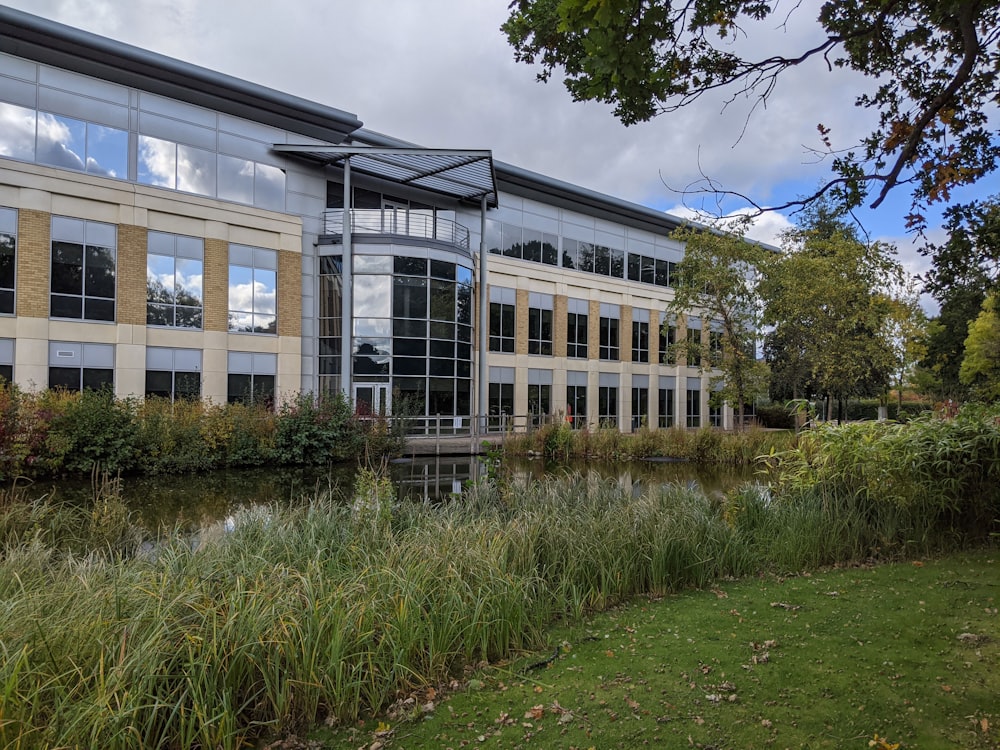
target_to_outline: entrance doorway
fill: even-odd
[[[355,413],[361,416],[384,416],[389,413],[390,405],[390,396],[389,385],[385,383],[354,383],[353,388],[353,398]]]

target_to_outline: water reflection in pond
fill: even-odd
[[[329,491],[347,498],[353,487],[357,466],[341,464],[322,469],[279,468],[220,471],[203,474],[147,477],[131,476],[122,478],[123,496],[141,525],[152,533],[174,527],[192,531],[223,520],[240,507],[278,503],[292,505],[304,503],[321,492]],[[710,467],[681,462],[575,462],[559,465],[536,460],[507,460],[504,467],[516,476],[540,479],[568,472],[588,472],[602,478],[615,479],[636,492],[650,484],[678,483],[699,488],[710,495],[723,492],[753,478],[752,468]],[[432,457],[394,461],[389,466],[400,498],[437,502],[449,500],[460,493],[467,482],[486,476],[485,463],[478,457]],[[36,498],[50,492],[62,500],[84,504],[91,501],[93,494],[90,481],[82,480],[37,481],[29,490],[29,496]]]

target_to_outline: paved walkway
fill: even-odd
[[[484,441],[494,445],[500,444],[504,436],[496,433],[484,436],[451,436],[407,437],[406,446],[403,452],[403,456],[454,455],[478,455],[484,452],[482,445]]]

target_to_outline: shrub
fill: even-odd
[[[319,465],[332,461],[354,458],[360,454],[362,445],[357,425],[352,424],[352,415],[349,402],[343,394],[324,394],[300,393],[282,404],[278,413],[277,430],[275,436],[275,457],[280,463],[306,465]]]
[[[60,467],[72,472],[89,473],[99,467],[113,473],[130,470],[134,467],[138,433],[135,401],[130,399],[117,400],[109,388],[96,391],[87,389],[67,402],[64,413],[53,418],[46,442],[54,468]]]

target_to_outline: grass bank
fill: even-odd
[[[821,570],[788,578],[767,576],[719,583],[710,590],[643,599],[547,632],[543,650],[476,671],[452,694],[426,688],[397,703],[388,716],[347,727],[313,732],[311,738],[325,748],[383,747],[422,750],[468,747],[505,748],[532,747],[599,748],[674,747],[760,749],[774,747],[825,748],[870,748],[995,750],[1000,744],[1000,621],[997,613],[1000,558],[996,549],[893,564]]]
[[[89,509],[75,509],[7,494],[0,502],[0,747],[241,747],[257,738],[301,731],[319,721],[351,722],[382,710],[401,696],[457,678],[467,664],[505,660],[544,647],[553,621],[573,622],[641,595],[663,596],[736,578],[933,555],[991,541],[1000,512],[1000,429],[993,412],[968,413],[948,423],[917,423],[898,430],[873,426],[870,432],[817,434],[815,440],[769,458],[771,487],[746,487],[720,501],[674,486],[650,487],[638,496],[616,484],[578,476],[522,483],[497,475],[468,488],[460,500],[436,507],[394,501],[395,493],[386,476],[363,470],[351,498],[319,496],[303,508],[257,508],[239,513],[230,531],[198,545],[175,535],[150,550],[141,546],[112,486]],[[923,470],[933,460],[955,465]]]

